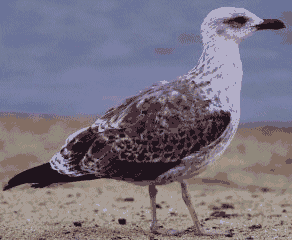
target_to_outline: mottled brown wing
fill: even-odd
[[[94,173],[102,177],[126,179],[132,179],[136,181],[153,180],[161,174],[180,164],[182,159],[192,153],[199,151],[201,147],[207,146],[219,137],[224,131],[230,122],[230,112],[218,111],[209,112],[211,101],[205,99],[200,93],[201,85],[185,81],[177,81],[164,85],[157,85],[145,90],[138,95],[128,99],[122,104],[115,108],[108,110],[102,118],[97,121],[101,124],[97,124],[76,136],[61,150],[61,154],[74,165],[76,169],[85,173]]]
[[[142,92],[137,96],[127,99],[125,103],[116,108],[109,110],[101,119],[105,121],[111,125],[118,126],[118,129],[108,129],[102,132],[90,148],[87,154],[88,158],[84,163],[85,169],[91,172],[97,171],[101,174],[108,177],[113,177],[130,178],[144,180],[154,179],[162,173],[180,164],[182,159],[188,155],[195,152],[200,151],[200,148],[208,145],[218,138],[224,131],[230,122],[230,113],[222,111],[209,111],[210,100],[206,100],[200,94],[200,90],[201,86],[184,81],[180,81],[161,86],[157,85]]]

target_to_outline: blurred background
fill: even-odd
[[[278,31],[260,31],[239,45],[244,73],[242,85],[241,102],[241,122],[278,121],[291,121],[292,108],[291,93],[292,88],[291,51],[291,16],[290,1],[285,0],[280,3],[271,0],[263,1],[259,0],[237,1],[227,0],[215,1],[183,0],[185,1],[167,0],[156,1],[108,0],[89,1],[13,0],[1,3],[0,13],[0,62],[1,66],[0,77],[0,90],[1,112],[11,112],[53,114],[65,116],[74,116],[78,114],[102,114],[111,106],[147,87],[156,82],[164,80],[170,81],[186,73],[195,66],[202,52],[200,26],[206,16],[211,10],[221,7],[234,7],[245,8],[261,18],[278,18],[285,22],[288,28]]]

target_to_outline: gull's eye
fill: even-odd
[[[245,24],[248,20],[246,17],[240,16],[235,18],[234,17],[233,21],[240,24]]]
[[[238,17],[227,19],[222,22],[231,26],[231,27],[238,28],[242,27],[248,20],[248,18],[243,16],[238,16]]]

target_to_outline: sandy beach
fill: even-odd
[[[290,177],[292,158],[292,141],[291,137],[292,127],[278,125],[273,127],[271,123],[259,123],[241,124],[234,139],[222,157],[216,162],[208,167],[206,171],[194,178],[188,180],[190,193],[199,218],[204,227],[231,231],[233,236],[221,238],[223,239],[287,239],[292,238],[291,220],[292,216],[292,198]],[[99,180],[55,185],[48,188],[38,189],[30,188],[28,184],[22,185],[6,192],[0,192],[0,239],[194,239],[191,230],[180,236],[166,237],[150,234],[149,227],[151,220],[149,195],[148,188],[110,179]],[[0,173],[2,186],[17,173],[49,161],[53,154],[58,151],[70,134],[79,129],[92,124],[96,118],[80,116],[75,118],[41,115],[13,114],[2,114],[0,118]],[[162,227],[184,230],[192,226],[192,221],[188,211],[181,197],[180,185],[176,182],[165,186],[158,186],[157,205],[157,215]],[[202,237],[198,239],[213,239],[209,237]]]

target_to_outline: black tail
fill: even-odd
[[[14,187],[27,183],[32,183],[34,184],[30,187],[37,188],[42,188],[50,185],[54,183],[62,183],[71,182],[82,181],[98,179],[98,177],[97,177],[93,174],[84,175],[79,177],[69,177],[68,175],[64,175],[59,173],[51,168],[50,163],[45,163],[45,164],[32,168],[18,174],[11,179],[9,180],[8,184],[4,185],[3,191],[5,191]]]

